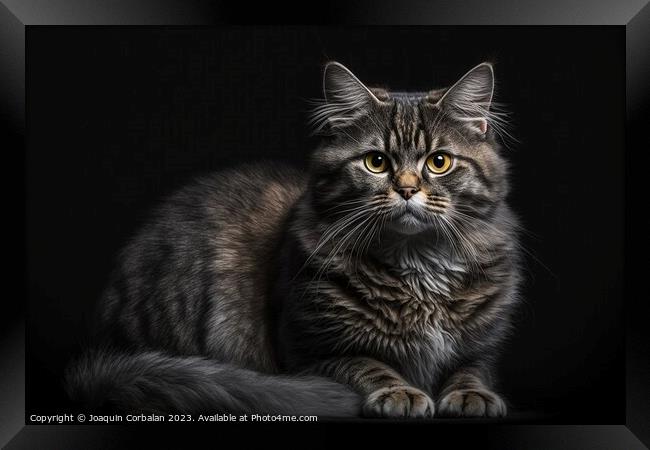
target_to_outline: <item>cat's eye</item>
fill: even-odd
[[[436,152],[428,157],[426,161],[426,165],[430,171],[436,174],[442,174],[447,172],[451,168],[453,160],[450,154],[443,152]]]
[[[384,172],[388,169],[388,165],[387,158],[383,153],[379,152],[371,152],[366,155],[364,160],[366,168],[370,171],[374,173],[380,173]]]

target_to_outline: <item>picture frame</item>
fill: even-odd
[[[480,435],[466,431],[467,424],[435,425],[435,429],[424,430],[422,426],[410,428],[416,434],[436,434],[438,439],[468,445],[478,442],[489,448],[600,448],[643,449],[650,445],[650,351],[647,344],[649,329],[644,322],[650,310],[641,293],[644,265],[633,263],[634,254],[644,258],[649,244],[642,234],[649,224],[636,205],[643,205],[644,197],[641,179],[649,141],[644,129],[648,116],[650,65],[650,6],[642,1],[612,2],[584,5],[578,1],[552,2],[542,5],[532,1],[504,3],[471,1],[460,5],[433,1],[428,3],[406,2],[399,4],[362,2],[352,5],[336,2],[324,6],[317,23],[328,25],[338,22],[359,25],[515,25],[519,26],[608,25],[624,28],[626,37],[626,124],[624,250],[624,315],[626,319],[625,354],[625,422],[608,425],[498,424],[477,424]],[[201,27],[237,24],[249,10],[244,4],[168,1],[139,3],[117,2],[109,6],[99,1],[56,1],[45,4],[34,1],[6,1],[0,7],[0,39],[3,94],[1,99],[7,146],[16,162],[13,167],[24,167],[24,153],[31,132],[26,125],[26,99],[30,94],[30,86],[25,84],[25,71],[30,62],[26,57],[25,37],[30,27],[91,25],[98,26],[168,26]],[[109,441],[116,445],[128,445],[141,430],[116,426],[25,424],[25,346],[29,341],[24,321],[30,307],[22,301],[9,306],[2,346],[2,393],[5,400],[0,408],[0,442],[8,448],[88,448]],[[254,23],[266,23],[270,20],[301,23],[310,19],[306,14],[287,18],[285,9],[268,5],[247,16]],[[24,217],[24,180],[19,169],[14,174],[18,180],[10,182],[8,190],[12,195],[19,216]],[[29,285],[30,275],[16,267],[16,279],[24,279],[23,290]],[[26,224],[16,222],[15,233],[24,236]],[[241,423],[231,428],[234,433],[247,433]],[[360,423],[364,433],[372,432],[368,423]],[[307,424],[308,432],[317,433],[316,424]],[[169,430],[164,428],[159,437],[167,435]],[[263,427],[273,433],[271,423]],[[203,427],[201,433],[210,431]]]

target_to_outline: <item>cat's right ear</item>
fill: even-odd
[[[379,101],[369,88],[364,85],[349,69],[337,62],[329,62],[325,67],[323,77],[323,87],[324,101],[314,109],[312,120],[317,132],[327,129],[334,131],[349,125],[362,115],[368,114],[374,103],[379,103]]]

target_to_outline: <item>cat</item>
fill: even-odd
[[[420,92],[392,92],[382,88],[369,88],[339,62],[327,63],[323,77],[324,99],[315,108],[311,124],[323,137],[306,172],[268,162],[247,165],[200,178],[170,197],[156,209],[151,221],[124,247],[99,306],[96,345],[68,366],[65,383],[71,397],[86,404],[139,412],[316,414],[325,417],[502,417],[508,412],[505,400],[495,391],[494,366],[503,340],[510,334],[521,282],[518,221],[508,205],[508,166],[498,139],[504,123],[493,102],[494,74],[491,63],[480,63],[449,88]]]

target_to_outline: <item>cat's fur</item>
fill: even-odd
[[[341,64],[329,63],[324,76],[325,99],[313,115],[316,128],[328,136],[314,154],[308,174],[271,164],[253,165],[204,177],[174,195],[157,210],[154,218],[124,249],[101,304],[100,344],[69,367],[66,384],[72,397],[98,404],[109,403],[123,410],[191,412],[254,412],[335,416],[396,416],[425,417],[434,415],[497,416],[506,414],[505,402],[493,391],[492,366],[508,330],[520,280],[517,223],[505,201],[508,190],[507,167],[495,138],[501,124],[492,104],[493,72],[490,64],[477,65],[451,88],[419,93],[399,93],[367,88]],[[450,172],[436,176],[423,161],[440,148],[454,156]],[[390,162],[387,172],[373,173],[363,166],[366,153],[380,150]]]

